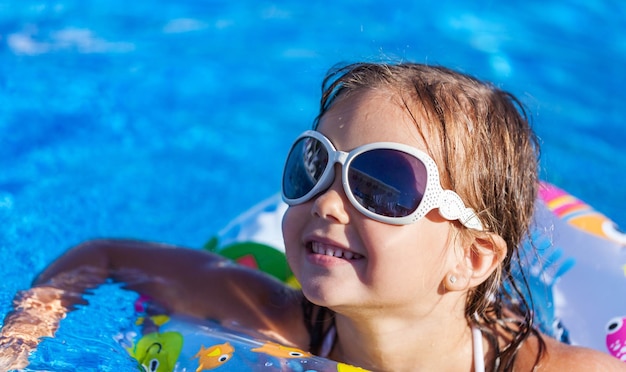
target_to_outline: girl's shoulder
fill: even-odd
[[[516,360],[516,370],[523,371],[604,371],[626,371],[626,364],[611,356],[596,350],[566,344],[546,335],[536,336],[532,335],[523,344]],[[534,368],[542,339],[544,346],[543,355]]]

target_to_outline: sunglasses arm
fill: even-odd
[[[450,221],[459,220],[465,227],[479,231],[483,231],[484,229],[481,222],[473,209],[466,207],[459,195],[450,190],[442,190],[439,196],[439,212],[442,217]]]

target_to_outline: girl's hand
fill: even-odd
[[[60,320],[66,317],[67,307],[62,303],[66,302],[63,291],[52,287],[36,287],[28,290],[19,292],[14,299],[14,310],[8,314],[0,331],[0,370],[24,369],[28,364],[28,358],[31,352],[35,350],[42,337],[51,337],[58,327]]]

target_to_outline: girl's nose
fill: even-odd
[[[313,216],[331,220],[343,224],[348,223],[350,219],[347,209],[347,203],[350,203],[345,194],[341,180],[341,166],[337,164],[335,166],[335,177],[329,188],[315,197],[311,212]]]

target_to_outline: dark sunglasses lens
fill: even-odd
[[[322,175],[328,163],[328,152],[321,142],[311,137],[306,137],[298,140],[293,146],[287,160],[283,176],[283,190],[284,196],[288,199],[297,199],[302,197],[309,193],[317,183]]]
[[[365,208],[377,214],[392,217],[405,217],[417,209],[423,197],[426,186],[427,174],[425,165],[418,159],[411,155],[397,150],[387,149],[375,149],[360,154],[351,162],[348,174],[350,189],[358,202]]]

